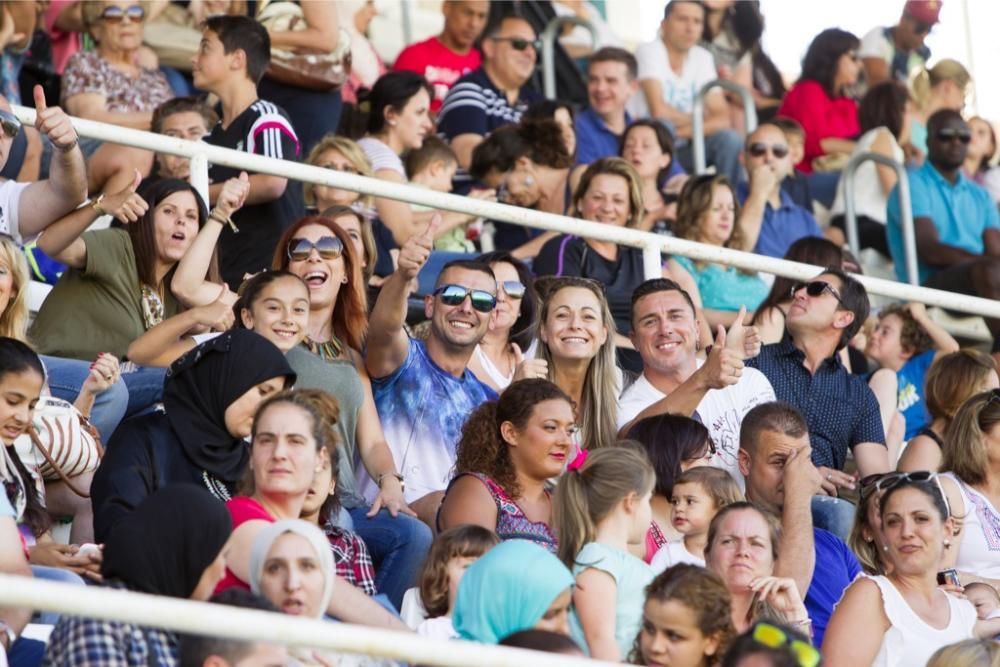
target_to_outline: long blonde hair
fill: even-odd
[[[5,310],[0,315],[0,336],[13,338],[23,342],[27,342],[27,331],[29,316],[29,310],[27,302],[27,294],[30,277],[27,261],[19,247],[13,241],[3,236],[0,240],[0,264],[5,264],[11,274],[12,284],[10,299]]]
[[[933,89],[941,83],[947,81],[951,81],[961,90],[966,90],[971,81],[971,76],[967,69],[958,61],[951,59],[941,59],[933,67],[922,69],[914,75],[910,83],[911,95],[918,109],[927,112]]]
[[[618,504],[632,492],[640,498],[651,492],[655,481],[655,474],[645,454],[637,447],[622,446],[606,448],[588,453],[582,466],[577,469],[567,471],[560,479],[555,492],[553,504],[553,525],[559,538],[558,555],[561,561],[572,570],[582,546],[596,539],[596,526],[613,511]]]
[[[553,296],[563,289],[573,287],[587,289],[597,297],[601,309],[602,323],[607,329],[608,335],[606,340],[588,366],[578,409],[578,420],[581,430],[582,446],[589,450],[611,445],[617,438],[617,408],[620,389],[619,374],[616,367],[615,344],[616,325],[600,284],[591,279],[569,276],[557,277],[544,277],[537,279],[535,284],[541,301],[541,307],[536,329],[539,353],[548,365],[550,381],[555,381],[555,362],[548,344],[542,341],[537,330],[544,326]]]
[[[968,639],[939,648],[926,663],[927,667],[1000,667],[1000,644],[986,639]]]

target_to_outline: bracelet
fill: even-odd
[[[78,138],[74,138],[73,142],[66,146],[61,146],[57,144],[53,143],[53,144],[59,151],[63,153],[67,153],[71,151],[78,146]]]
[[[92,209],[96,212],[98,216],[103,216],[108,215],[108,212],[102,207],[102,203],[105,198],[105,194],[101,193],[90,205]]]
[[[228,226],[235,234],[240,231],[230,216],[223,217],[221,213],[216,209],[212,209],[208,217],[212,220]]]

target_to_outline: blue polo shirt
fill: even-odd
[[[780,342],[763,346],[760,355],[746,362],[747,366],[760,370],[771,383],[777,399],[791,404],[801,412],[807,421],[812,449],[811,459],[815,465],[843,470],[848,449],[860,443],[870,442],[884,444],[885,438],[877,399],[863,377],[851,373],[845,368],[836,354],[822,362],[813,375],[804,365],[805,354],[796,347],[788,335]]]
[[[811,212],[795,203],[785,191],[781,190],[779,194],[781,204],[776,210],[770,203],[766,204],[761,228],[754,253],[777,258],[783,258],[792,244],[801,238],[813,236],[821,237],[823,233]],[[745,202],[749,194],[749,183],[741,182],[737,188],[737,195],[741,204]]]
[[[907,169],[913,218],[926,217],[931,219],[937,231],[939,240],[943,244],[958,248],[977,255],[984,254],[983,233],[988,229],[1000,229],[1000,216],[988,192],[959,172],[955,184],[949,183],[927,159],[922,167]],[[902,237],[898,184],[891,192],[887,204],[887,240],[898,280],[906,282],[905,256]],[[925,283],[940,267],[933,267],[924,263],[918,254],[917,263],[920,284]]]
[[[604,157],[618,156],[621,136],[613,132],[599,116],[592,109],[587,108],[577,114],[574,119],[574,125],[577,139],[576,164],[587,164]],[[625,118],[626,128],[633,120],[627,112]]]
[[[841,598],[845,589],[862,571],[858,560],[845,542],[833,534],[822,529],[814,528],[815,568],[804,602],[813,625],[813,644],[821,647],[824,634],[834,607]]]

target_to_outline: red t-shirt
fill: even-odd
[[[778,110],[777,115],[792,118],[801,124],[805,132],[804,159],[796,167],[804,173],[812,173],[812,160],[824,154],[819,142],[826,138],[856,139],[860,133],[857,102],[850,98],[842,97],[831,99],[819,83],[811,80],[803,80],[796,83],[787,93]]]
[[[231,515],[233,529],[234,531],[242,524],[252,520],[261,520],[272,524],[275,520],[260,503],[250,497],[238,496],[226,502],[226,506]],[[227,566],[224,578],[220,581],[215,590],[216,594],[231,588],[239,588],[250,591],[249,583],[239,579]]]
[[[434,89],[434,98],[430,109],[436,113],[440,108],[446,95],[452,86],[461,76],[478,68],[481,63],[481,53],[473,47],[465,56],[448,49],[436,36],[406,47],[398,56],[393,67],[395,71],[412,71],[424,76]]]

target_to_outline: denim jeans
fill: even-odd
[[[84,579],[72,571],[60,568],[46,566],[32,565],[31,568],[33,577],[40,580],[62,583],[80,586],[86,586]],[[54,625],[59,621],[60,614],[55,612],[41,611],[36,613],[36,617],[35,622],[45,625]]]
[[[165,376],[165,369],[153,368],[139,368],[134,371],[122,374],[119,380],[107,390],[97,395],[91,414],[91,421],[99,432],[103,443],[107,443],[120,422],[126,417],[136,415],[149,409],[162,400],[163,381]],[[75,400],[90,371],[90,362],[42,355],[42,359],[47,371],[49,388],[53,396],[71,402]]]
[[[7,655],[8,663],[10,667],[37,667],[42,664],[45,650],[46,644],[38,640],[19,637],[14,643]]]
[[[813,497],[811,507],[814,527],[829,531],[846,542],[852,526],[856,512],[855,505],[843,499],[829,496],[818,495]]]
[[[363,506],[349,510],[355,531],[366,543],[374,562],[376,574],[375,582],[378,592],[386,595],[398,611],[405,591],[417,583],[417,578],[432,541],[431,531],[422,521],[408,515],[400,514],[394,519],[385,508],[371,518],[366,517],[369,507]]]

